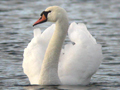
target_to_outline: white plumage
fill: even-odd
[[[85,85],[89,84],[91,77],[98,69],[102,59],[102,56],[101,45],[97,44],[95,39],[89,32],[84,24],[82,23],[77,24],[73,22],[73,23],[70,24],[68,31],[68,36],[71,42],[70,42],[63,47],[60,55],[58,69],[58,75],[62,85]],[[41,34],[41,33],[40,29],[34,29],[34,36],[30,43],[28,44],[27,49],[26,47],[24,51],[24,55],[23,66],[24,72],[28,77],[30,81],[31,84],[39,84],[41,68],[43,60],[44,60],[44,56],[50,40],[55,30],[55,24],[54,24],[49,27]],[[73,46],[72,42],[76,43]]]

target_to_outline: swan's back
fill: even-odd
[[[65,45],[64,48],[61,53],[59,63],[59,67],[58,71],[59,77],[62,83],[62,84],[71,85],[78,85],[76,84],[84,85],[88,84],[91,78],[91,77],[97,70],[98,69],[102,59],[101,45],[97,44],[96,41],[89,32],[84,24],[80,24],[72,23],[69,28],[68,33],[68,35],[71,41],[75,43],[74,46],[71,42]],[[39,78],[43,57],[44,59],[45,52],[48,45],[50,39],[52,35],[55,28],[55,25],[52,25],[41,34],[40,30],[36,29],[35,31],[34,29],[34,37],[28,45],[24,52],[24,56],[23,65],[24,72],[29,78],[31,84],[39,84]]]

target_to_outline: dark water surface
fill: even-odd
[[[52,90],[57,89],[68,90],[66,89],[79,90],[120,90],[120,36],[120,0],[50,0],[52,1],[46,0],[1,0],[0,3],[0,90],[19,90],[23,89],[28,90],[34,90],[43,89],[47,90],[52,89]],[[70,21],[71,22],[78,22],[76,23],[82,22],[86,24],[88,28],[92,35],[96,38],[98,43],[102,44],[102,48],[104,56],[103,62],[102,63],[98,71],[93,77],[91,81],[90,85],[86,86],[30,86],[29,83],[28,79],[24,73],[23,72],[22,67],[23,51],[24,49],[30,41],[33,36],[33,29],[32,24],[39,18],[39,14],[46,8],[51,5],[58,5],[66,9],[67,10]],[[38,27],[39,27],[43,30],[53,23],[45,23],[37,26]]]

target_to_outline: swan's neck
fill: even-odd
[[[58,76],[58,66],[59,58],[62,46],[63,43],[67,33],[68,27],[68,19],[66,18],[64,19],[63,17],[63,20],[58,20],[56,23],[56,25],[54,33],[49,43],[48,47],[46,51],[42,65],[40,75],[40,79],[39,84],[42,85],[60,85],[61,83]]]

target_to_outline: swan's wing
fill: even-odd
[[[96,40],[94,38],[89,32],[87,29],[88,28],[84,25],[86,24],[81,23],[77,24],[73,22],[73,24],[72,22],[69,28],[68,33],[68,34],[71,41],[75,43],[80,43],[85,45],[86,44],[91,43],[96,44]]]
[[[24,51],[23,68],[24,72],[28,77],[31,84],[38,84],[39,82],[39,76],[41,68],[42,63],[46,49],[48,45],[50,39],[53,33],[55,26],[54,24],[52,25],[45,30],[41,35],[41,33],[40,29],[34,29],[34,36],[30,43],[28,44],[27,49],[26,47]]]
[[[84,85],[89,83],[91,77],[97,70],[101,62],[102,58],[101,45],[97,44],[96,41],[89,32],[84,24],[81,23],[81,24],[72,23],[70,26],[68,31],[68,35],[71,41],[75,43],[74,45],[71,43],[65,45],[65,47],[63,51],[64,54],[61,54],[60,60],[59,71],[59,75],[61,80],[63,84],[67,84],[72,85],[82,84]]]

